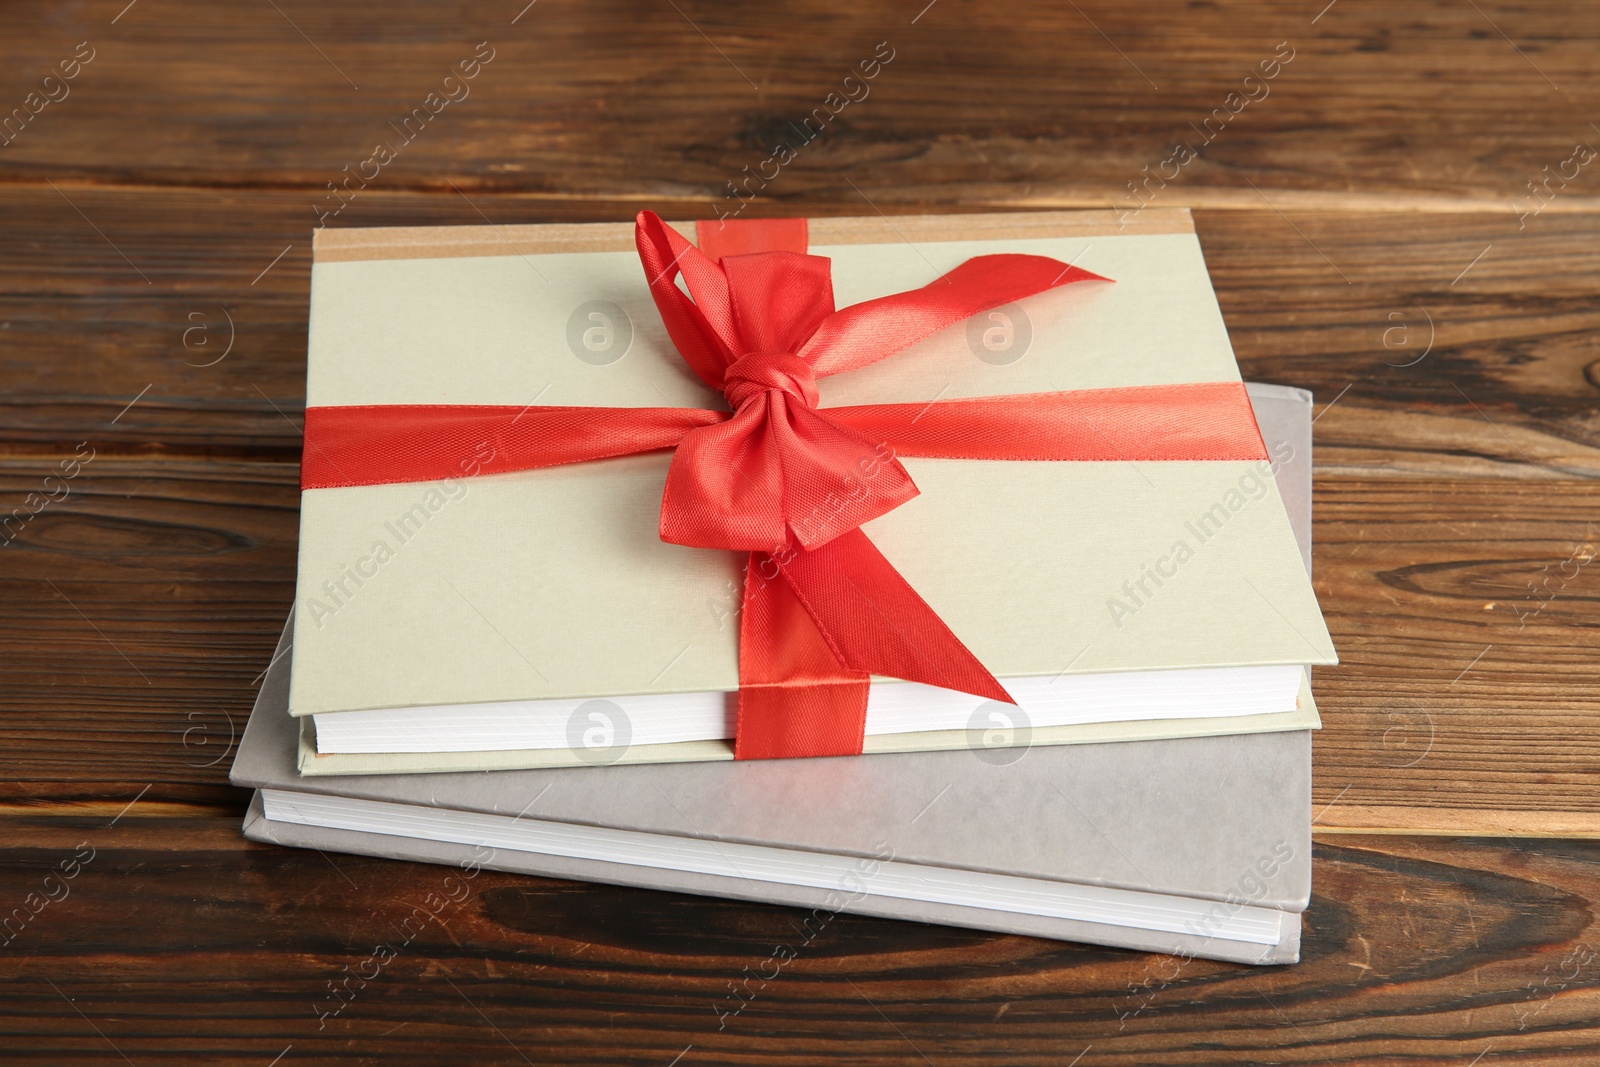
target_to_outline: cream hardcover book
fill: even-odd
[[[361,773],[727,759],[737,685],[741,559],[733,553],[663,544],[656,529],[669,452],[533,470],[397,484],[314,489],[304,492],[289,712],[303,721],[303,773]],[[967,747],[975,736],[1034,744],[1300,729],[1316,724],[1304,667],[1337,661],[1270,467],[1292,458],[1293,446],[1276,442],[1270,461],[1052,462],[903,459],[921,495],[863,527],[876,546],[1017,700],[1016,707],[919,684],[875,678],[868,701],[865,752]],[[417,404],[720,408],[724,403],[683,365],[656,313],[626,224],[319,231],[313,271],[307,406]],[[921,287],[972,256],[1007,251],[1049,256],[1110,279],[1051,290],[941,332],[879,364],[820,380],[820,408],[1240,379],[1188,213],[1149,211],[1124,228],[1104,212],[813,220],[809,251],[830,258],[837,306]]]

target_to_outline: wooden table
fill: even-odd
[[[0,549],[0,744],[6,757],[0,853],[0,1047],[9,1063],[668,1063],[1573,1064],[1600,1062],[1600,676],[1600,492],[1600,159],[1596,9],[1546,0],[995,4],[967,0],[731,6],[699,0],[375,5],[92,0],[8,7],[0,40],[0,184],[0,516],[15,515]],[[772,149],[874,55],[889,60],[762,191],[747,215],[1191,205],[1245,376],[1311,388],[1317,396],[1316,584],[1344,664],[1319,674],[1316,876],[1303,964],[1266,970],[843,916],[721,1030],[713,1004],[797,924],[789,910],[492,874],[332,1017],[328,991],[441,877],[430,867],[251,845],[237,832],[245,796],[225,783],[230,754],[292,595],[311,227],[626,219],[643,205],[674,217],[713,217]],[[429,120],[375,178],[333,191],[418,106]],[[467,83],[444,80],[475,53],[490,57]]]

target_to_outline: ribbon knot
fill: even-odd
[[[728,366],[723,375],[723,392],[730,406],[737,412],[766,392],[775,391],[800,402],[806,409],[815,409],[819,398],[815,374],[808,362],[791,353],[756,352],[745,354]]]

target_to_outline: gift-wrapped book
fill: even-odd
[[[1102,212],[834,221],[758,226],[540,226],[319,232],[313,275],[301,545],[290,712],[306,720],[303,773],[445,770],[885,751],[1296,729],[1316,723],[1303,666],[1335,661],[1185,212],[1147,212],[1127,227]]]
[[[415,775],[303,776],[297,773],[297,737],[286,708],[294,653],[287,628],[260,689],[230,773],[231,782],[258,790],[244,821],[247,837],[282,845],[448,864],[469,880],[479,867],[801,906],[794,922],[804,945],[834,913],[844,911],[1251,963],[1289,963],[1299,955],[1301,920],[1311,890],[1311,739],[1310,730],[1118,743],[897,754],[867,759],[739,761],[614,767],[601,773],[563,769]],[[1271,452],[1287,457],[1274,473],[1310,570],[1311,397],[1297,389],[1251,383],[1250,396]]]

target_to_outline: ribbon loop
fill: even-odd
[[[796,351],[834,311],[830,264],[828,258],[783,251],[772,251],[729,256],[720,261],[726,282],[738,337],[723,338],[734,351],[742,353],[758,351]]]

